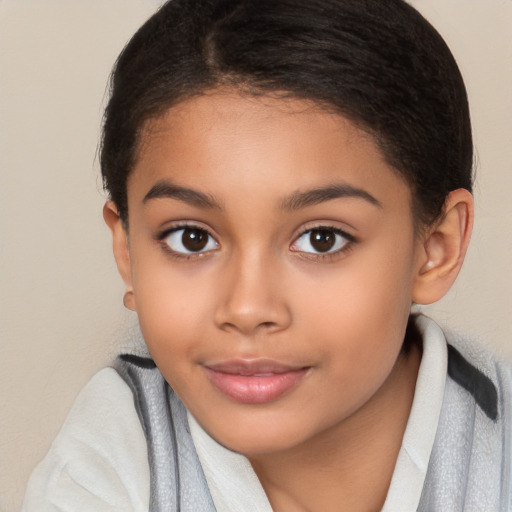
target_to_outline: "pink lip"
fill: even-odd
[[[244,360],[237,359],[204,365],[207,375],[212,383],[217,389],[230,398],[240,403],[253,404],[266,403],[278,398],[297,384],[308,372],[309,367],[293,367],[279,362],[266,359]]]

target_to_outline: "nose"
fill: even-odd
[[[292,321],[291,312],[286,298],[287,296],[279,266],[266,258],[254,256],[230,262],[219,286],[221,290],[218,296],[220,299],[216,306],[214,321],[218,328],[227,331],[235,331],[247,336],[251,336],[261,332],[271,333],[287,329]]]

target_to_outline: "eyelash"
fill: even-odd
[[[311,260],[325,262],[335,260],[351,250],[356,242],[356,238],[352,235],[336,227],[327,225],[315,225],[301,231],[295,238],[290,247],[290,251],[299,253],[301,257]],[[219,243],[213,235],[204,227],[190,223],[183,223],[164,230],[155,237],[160,244],[165,253],[176,259],[183,260],[188,260],[203,257],[214,250],[219,247]],[[215,242],[217,248],[209,250],[186,253],[173,250],[166,241],[168,237],[177,232],[188,228],[204,232],[211,239]],[[333,251],[327,252],[309,252],[293,249],[293,247],[302,237],[314,231],[323,231],[333,233],[344,238],[345,242],[341,247]]]

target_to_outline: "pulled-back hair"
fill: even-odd
[[[416,221],[430,224],[441,214],[447,193],[458,188],[471,190],[473,154],[470,120],[464,83],[452,54],[439,34],[419,13],[402,0],[170,0],[138,30],[120,55],[111,78],[111,97],[105,113],[101,154],[101,167],[105,186],[125,223],[128,216],[126,183],[136,159],[139,140],[147,121],[158,117],[180,101],[218,87],[231,86],[250,94],[282,94],[315,101],[321,106],[341,114],[374,136],[388,163],[400,173],[411,187]]]

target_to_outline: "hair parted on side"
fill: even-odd
[[[423,224],[430,224],[441,214],[447,193],[458,188],[472,189],[473,150],[469,112],[465,87],[455,60],[441,36],[418,12],[401,0],[169,0],[139,29],[119,56],[111,78],[111,95],[105,114],[100,158],[104,185],[124,222],[128,222],[127,180],[136,160],[138,146],[148,120],[156,118],[181,101],[218,87],[231,86],[249,94],[283,94],[311,100],[348,118],[373,136],[388,162],[412,187],[416,220]]]

